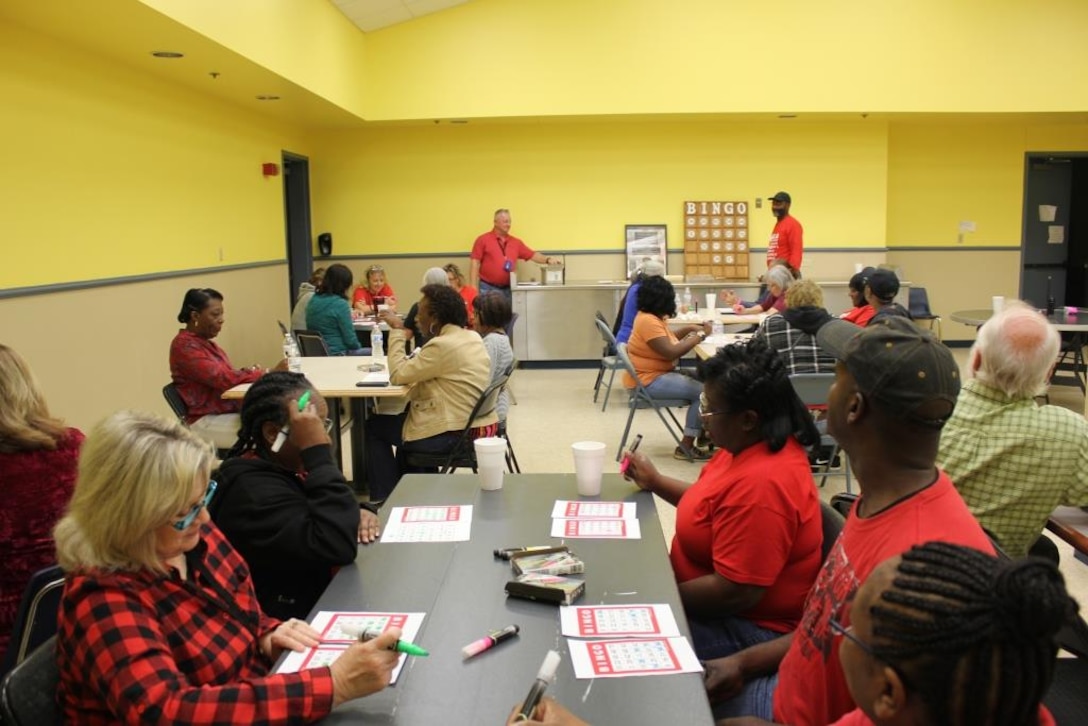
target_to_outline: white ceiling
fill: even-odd
[[[467,2],[470,0],[331,0],[343,14],[364,32],[369,32],[444,10]]]

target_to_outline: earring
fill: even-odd
[[[432,322],[429,327],[429,333],[431,336],[435,336],[434,327],[434,323]]]

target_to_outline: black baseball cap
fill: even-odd
[[[817,341],[821,349],[844,364],[856,382],[860,391],[878,402],[885,411],[931,428],[941,428],[952,414],[960,389],[960,373],[951,351],[928,331],[922,330],[906,317],[890,316],[874,321],[869,327],[861,328],[845,320],[833,319],[821,327],[817,333]]]
[[[784,191],[780,191],[770,197],[770,201],[784,202],[788,204],[791,203],[791,199],[790,194]]]
[[[866,283],[877,299],[884,303],[891,303],[899,292],[900,288],[900,284],[898,278],[894,272],[890,270],[878,268],[872,271],[866,278]]]

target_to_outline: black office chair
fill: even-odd
[[[838,493],[833,495],[830,501],[830,506],[838,512],[845,518],[849,516],[849,512],[860,495],[852,493]]]
[[[183,425],[187,425],[188,413],[187,405],[177,389],[177,385],[172,382],[163,387],[162,392],[165,399],[174,414]]]
[[[471,468],[473,472],[477,472],[477,466],[473,435],[474,423],[480,418],[494,411],[497,405],[499,395],[508,378],[505,374],[487,387],[477,400],[458,439],[452,448],[446,452],[435,453],[425,452],[407,452],[406,461],[409,466],[425,468],[437,468],[441,474],[449,474],[462,467]]]
[[[941,317],[933,313],[930,308],[927,293],[925,287],[910,287],[908,293],[908,309],[910,316],[915,322],[928,321],[930,331],[934,329],[934,323],[938,341],[942,338]]]
[[[0,686],[0,715],[5,726],[47,726],[61,723],[60,713],[55,699],[60,677],[56,659],[56,636],[54,635],[43,643],[9,673],[4,678]]]
[[[329,353],[328,348],[320,332],[311,330],[295,330],[295,336],[303,357],[328,357]]]
[[[13,625],[8,649],[5,655],[0,675],[4,675],[21,662],[40,645],[54,635],[57,630],[57,618],[64,582],[64,574],[59,566],[50,566],[34,573],[24,591]]]

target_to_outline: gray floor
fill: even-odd
[[[511,406],[508,422],[509,433],[523,473],[574,472],[574,465],[570,447],[573,442],[585,440],[603,441],[607,444],[606,473],[619,470],[614,457],[627,418],[626,395],[618,378],[607,411],[600,411],[604,391],[596,406],[592,401],[596,370],[582,369],[543,370],[539,369],[522,369],[514,373],[511,384],[518,404]],[[668,475],[692,481],[698,476],[700,465],[674,460],[672,454],[675,444],[652,411],[638,411],[631,432],[645,435],[640,450],[652,457],[656,466]],[[1072,548],[1058,540],[1062,561],[1061,568],[1071,592],[1082,605],[1088,601],[1088,567],[1073,558]],[[1058,386],[1051,389],[1051,402],[1083,413],[1085,399],[1077,387]],[[658,509],[667,544],[671,540],[675,527],[675,509],[658,499]],[[832,477],[820,492],[825,500],[845,489],[843,477]],[[956,358],[963,367],[967,359],[967,349],[955,349]]]

